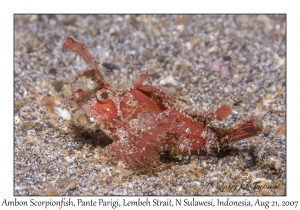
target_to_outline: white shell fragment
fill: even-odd
[[[70,120],[71,118],[71,116],[68,110],[67,109],[63,109],[58,107],[54,107],[54,110],[56,114],[57,114],[61,117],[66,120]]]
[[[169,75],[167,76],[160,81],[159,83],[160,85],[171,84],[175,86],[176,84],[177,86],[177,81],[175,80],[173,76]]]

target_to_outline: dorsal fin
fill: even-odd
[[[134,88],[135,88],[143,92],[148,95],[156,94],[156,96],[161,97],[164,95],[160,90],[150,85],[143,85],[143,83],[147,78],[151,76],[151,74],[147,72],[148,73],[144,74],[141,75],[139,80],[134,84]]]

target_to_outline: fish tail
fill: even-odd
[[[240,124],[235,128],[230,130],[229,135],[228,142],[238,141],[239,140],[251,137],[257,135],[261,133],[263,129],[263,126],[261,121],[254,117],[251,118],[245,121]]]

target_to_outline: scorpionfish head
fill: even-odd
[[[117,116],[117,109],[115,103],[113,99],[117,97],[117,93],[111,89],[110,84],[105,84],[102,76],[100,72],[96,70],[87,70],[76,77],[75,81],[72,84],[72,96],[70,100],[76,103],[82,110],[91,121],[98,123],[105,123],[113,121]]]
[[[89,109],[88,113],[89,117],[98,123],[106,123],[111,122],[115,119],[117,118],[117,109],[114,100],[112,99],[117,97],[117,96],[115,92],[109,88],[108,84],[107,87],[101,89],[96,92],[95,99],[97,100],[92,100],[90,106],[89,104]]]

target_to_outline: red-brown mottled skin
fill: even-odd
[[[116,90],[104,81],[103,77],[99,70],[98,63],[84,47],[84,44],[77,42],[72,38],[68,38],[63,47],[68,50],[73,51],[83,58],[88,65],[88,69],[81,74],[78,75],[72,85],[72,96],[70,100],[76,102],[86,116],[115,141],[110,146],[110,150],[117,161],[121,161],[126,165],[137,167],[147,165],[157,160],[160,154],[165,151],[173,155],[214,154],[231,142],[253,136],[258,134],[263,130],[260,122],[254,118],[249,119],[233,129],[222,130],[217,128],[209,127],[206,123],[206,119],[213,118],[221,120],[231,114],[231,109],[226,106],[220,107],[216,112],[193,116],[176,108],[177,98],[173,96],[169,96],[155,87],[142,83],[152,74],[147,73],[141,75],[139,80],[128,90]]]

